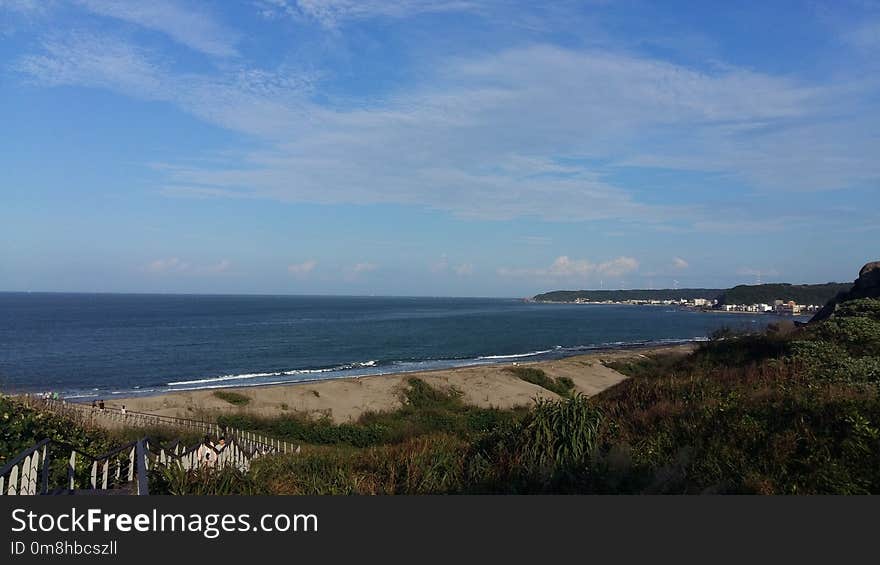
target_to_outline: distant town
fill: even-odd
[[[823,305],[809,304],[799,304],[793,301],[774,300],[772,304],[765,303],[747,304],[719,304],[718,299],[698,298],[673,300],[673,299],[660,300],[652,299],[631,299],[619,301],[610,300],[598,301],[580,298],[565,303],[584,304],[617,304],[671,306],[701,310],[737,313],[767,313],[781,315],[802,315],[816,313]]]
[[[686,308],[707,311],[738,313],[762,313],[782,315],[808,315],[819,311],[823,305],[840,293],[849,290],[853,284],[831,282],[820,284],[801,284],[771,283],[755,285],[741,285],[728,289],[691,288],[687,289],[567,290],[556,290],[537,295],[527,300],[544,303],[650,305]]]

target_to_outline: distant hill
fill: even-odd
[[[715,299],[725,291],[721,289],[669,289],[655,290],[579,290],[575,291],[559,290],[536,295],[532,299],[539,302],[573,302],[578,299],[593,301],[658,300],[675,300],[700,298]]]
[[[700,288],[647,290],[643,289],[623,290],[557,290],[536,295],[532,299],[538,302],[573,302],[578,299],[596,302],[609,301],[644,300],[675,300],[700,298],[717,299],[720,304],[758,304],[763,303],[772,304],[775,300],[794,301],[799,304],[808,304],[823,305],[841,292],[847,291],[852,287],[852,283],[832,283],[797,285],[781,283],[753,285],[739,285],[731,289],[710,289]]]
[[[774,300],[793,301],[799,304],[816,305],[823,305],[840,293],[848,290],[852,287],[852,283],[832,283],[805,285],[798,285],[779,283],[778,284],[740,285],[724,292],[719,298],[719,304],[750,304],[765,303],[772,304]]]

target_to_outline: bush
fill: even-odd
[[[231,404],[238,406],[242,406],[246,405],[250,402],[250,398],[242,394],[229,391],[219,390],[213,392],[214,396]]]

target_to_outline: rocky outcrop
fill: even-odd
[[[859,273],[859,277],[854,282],[853,286],[849,291],[841,292],[835,298],[831,300],[811,319],[810,323],[821,321],[833,316],[839,304],[846,301],[862,298],[880,298],[880,261],[874,261],[863,266]]]

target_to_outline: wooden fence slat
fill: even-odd
[[[96,489],[97,481],[97,468],[98,464],[97,461],[93,461],[91,470],[90,481],[90,485],[92,490]]]
[[[109,463],[109,459],[106,459],[103,464],[102,475],[102,489],[105,490],[108,488],[108,477]]]
[[[15,465],[12,469],[9,476],[9,484],[7,490],[7,495],[17,495],[18,493],[17,489],[18,481],[19,469],[20,465]]]
[[[31,463],[31,469],[29,477],[28,491],[27,494],[31,495],[35,495],[37,491],[38,476],[40,467],[39,465],[40,461],[40,452],[38,451],[33,454],[33,457]]]
[[[28,492],[30,476],[32,455],[26,456],[21,464],[20,484],[18,488],[18,494],[22,495],[26,495]]]

